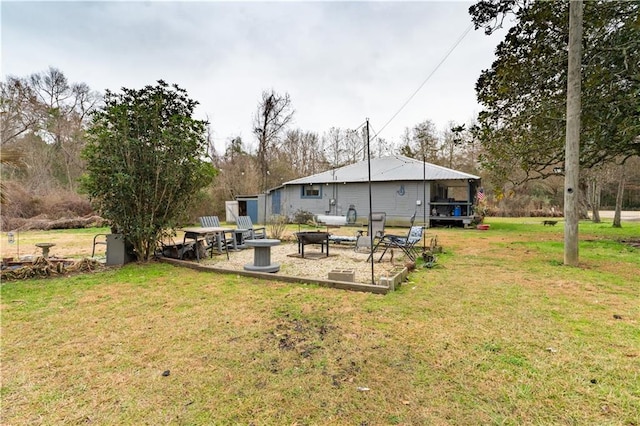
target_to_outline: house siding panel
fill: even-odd
[[[322,199],[301,198],[301,185],[290,185],[282,189],[281,199],[282,213],[292,218],[298,210],[308,211],[314,214],[346,215],[349,208],[353,205],[357,214],[358,222],[366,222],[369,212],[369,187],[367,183],[345,183],[324,185]],[[388,221],[400,223],[406,223],[412,215],[416,212],[416,223],[422,223],[424,201],[421,206],[416,206],[416,200],[423,200],[423,184],[419,181],[411,182],[378,182],[372,183],[372,211],[377,212],[386,212]],[[426,199],[430,198],[430,186],[427,182],[426,193]],[[337,201],[334,206],[329,203],[333,198]]]

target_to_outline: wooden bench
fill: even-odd
[[[543,226],[547,226],[547,225],[551,226],[555,226],[558,222],[557,220],[544,220],[543,222]]]

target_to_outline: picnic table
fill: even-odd
[[[232,233],[236,230],[230,228],[218,227],[190,227],[182,229],[185,233],[183,240],[183,244],[186,244],[186,240],[190,239],[195,241],[195,248],[196,258],[199,263],[200,258],[198,246],[201,242],[206,241],[208,237],[216,236],[218,252],[221,253],[226,252],[227,258],[228,260],[229,258],[228,248],[226,244],[223,244],[225,233]],[[211,255],[213,255],[213,247],[211,247]],[[234,239],[234,245],[235,243],[235,237]]]

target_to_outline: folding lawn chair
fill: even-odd
[[[394,235],[384,235],[378,242],[374,248],[371,255],[371,257],[381,244],[385,247],[383,252],[378,261],[379,263],[389,248],[397,248],[403,251],[411,260],[415,261],[417,256],[415,245],[422,239],[424,226],[414,226],[416,216],[416,212],[410,217],[410,228],[408,233],[406,236]]]
[[[385,247],[378,261],[379,263],[388,249],[399,248],[413,261],[415,261],[417,257],[416,244],[423,239],[423,226],[411,226],[407,235],[406,236],[390,235],[384,235],[380,240],[376,246],[376,250],[381,244]]]
[[[373,245],[372,243],[377,239],[381,239],[384,234],[386,219],[386,213],[382,212],[372,212],[370,218],[366,234],[365,236],[360,230],[357,237],[355,251],[359,251],[360,248],[365,248],[369,251]]]

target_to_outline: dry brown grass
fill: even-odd
[[[15,244],[8,244],[7,232],[2,233],[2,237],[0,240],[0,254],[3,258],[8,257],[18,258],[24,256],[34,256],[41,255],[43,251],[34,245],[41,242],[50,242],[56,244],[50,251],[50,256],[65,258],[63,257],[78,258],[89,257],[92,252],[92,242],[95,235],[99,233],[109,233],[109,228],[87,228],[89,229],[35,231],[37,230],[23,231],[13,231],[14,234]],[[105,256],[105,245],[98,245],[96,248],[96,256]]]

